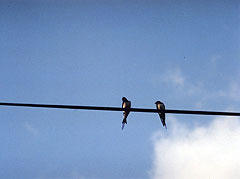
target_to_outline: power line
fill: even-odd
[[[107,107],[91,106],[87,106],[69,105],[63,105],[45,104],[39,104],[21,103],[8,103],[0,102],[0,106],[7,106],[26,107],[47,108],[69,109],[73,109],[90,110],[94,110],[113,111],[124,111],[124,109],[123,108],[115,107]],[[187,110],[180,110],[166,109],[161,111],[167,113],[183,114],[187,114],[206,115],[215,115],[234,116],[240,116],[240,113],[236,112],[228,112],[210,111],[205,111]],[[133,112],[140,112],[155,113],[160,112],[156,109],[137,108],[131,108],[130,111]]]

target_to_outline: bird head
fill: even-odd
[[[161,104],[161,102],[160,101],[156,101],[155,104]]]
[[[123,103],[124,102],[128,101],[127,98],[123,97],[122,98]]]

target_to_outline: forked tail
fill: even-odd
[[[127,123],[127,121],[125,117],[122,122],[122,131]]]

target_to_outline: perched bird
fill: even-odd
[[[128,101],[127,98],[123,97],[122,100],[122,108],[126,110],[123,111],[123,115],[122,128],[123,131],[125,124],[127,124],[127,116],[129,115],[131,106],[131,101]]]
[[[162,110],[165,110],[165,106],[164,103],[160,101],[157,101],[155,102],[157,110],[159,110],[158,114],[159,114],[161,121],[164,127],[167,129],[167,127],[165,121],[165,112],[162,112]]]

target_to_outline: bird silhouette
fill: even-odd
[[[164,110],[165,110],[165,106],[163,102],[159,101],[157,101],[155,102],[157,110],[159,110],[158,114],[159,114],[161,121],[163,126],[167,129],[167,127],[165,121],[165,112],[161,111]]]
[[[127,124],[127,116],[129,115],[131,106],[131,101],[127,100],[126,96],[125,98],[124,96],[122,99],[122,108],[124,109],[123,114],[122,129],[123,130],[125,125]]]

